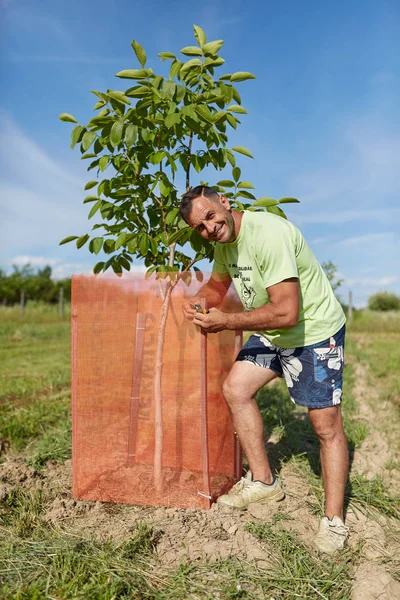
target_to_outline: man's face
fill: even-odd
[[[235,222],[231,212],[229,203],[225,196],[221,195],[218,200],[214,201],[201,195],[192,202],[192,209],[188,219],[189,225],[199,233],[205,239],[222,243],[232,242],[236,238],[235,229]]]

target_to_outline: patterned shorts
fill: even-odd
[[[342,391],[344,356],[345,325],[336,334],[316,344],[295,348],[282,348],[274,345],[266,338],[259,334],[252,335],[240,351],[236,359],[238,361],[247,361],[259,366],[273,370],[285,379],[292,400],[295,404],[310,408],[323,408],[340,404],[342,396]]]

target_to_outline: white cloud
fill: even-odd
[[[373,244],[379,244],[387,242],[391,243],[400,242],[400,238],[397,233],[389,232],[382,233],[373,233],[347,238],[338,243],[344,246],[355,246]]]
[[[44,256],[26,255],[18,255],[1,262],[6,269],[6,271],[11,272],[11,267],[14,265],[18,267],[22,267],[30,264],[33,268],[38,269],[48,266],[50,266],[52,270],[52,278],[56,280],[62,279],[70,277],[74,274],[83,274],[88,275],[93,273],[92,268],[92,264],[81,262],[68,262],[60,258],[48,258]],[[144,273],[148,270],[144,265],[138,264],[132,264],[130,273]],[[112,270],[107,275],[112,275]]]
[[[31,254],[42,256],[48,251],[51,256],[56,251],[62,256],[78,252],[70,248],[58,247],[59,241],[68,235],[83,233],[91,227],[87,224],[87,208],[82,205],[84,183],[87,179],[84,175],[84,165],[77,163],[82,172],[52,158],[40,148],[38,144],[26,136],[10,119],[5,113],[1,111],[0,152],[1,175],[0,192],[0,201],[2,213],[2,233],[0,243],[4,259],[14,255]]]
[[[370,118],[368,120],[355,122],[351,120],[352,124],[343,130],[338,130],[336,137],[325,141],[331,150],[324,153],[325,159],[330,162],[330,167],[322,167],[295,175],[290,180],[289,189],[296,190],[296,196],[302,199],[302,203],[312,204],[327,206],[326,214],[330,214],[334,221],[337,210],[346,221],[346,214],[352,214],[352,219],[368,217],[385,218],[385,208],[391,210],[387,203],[387,197],[396,194],[400,191],[400,136],[382,125],[375,124]],[[313,215],[307,214],[307,222],[319,222],[316,220],[312,221]],[[400,213],[398,209],[395,213],[399,219]]]
[[[371,278],[351,278],[343,280],[343,285],[350,287],[358,286],[358,285],[362,286],[375,287],[379,288],[383,286],[391,285],[400,282],[399,278],[395,276],[389,276],[391,277]]]
[[[366,210],[362,208],[356,210],[348,209],[320,211],[315,213],[311,212],[307,208],[307,213],[303,215],[293,215],[292,221],[298,224],[339,224],[355,222],[393,223],[393,221],[400,221],[400,208],[384,208],[380,209]]]

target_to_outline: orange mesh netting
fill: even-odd
[[[163,505],[207,508],[240,477],[241,458],[229,411],[221,393],[221,385],[241,344],[241,335],[229,331],[206,335],[183,317],[181,308],[186,296],[193,296],[200,285],[195,280],[188,286],[180,280],[171,294],[162,359],[162,410],[161,427],[155,436],[155,413],[157,404],[155,390],[157,344],[163,302],[158,281],[131,274],[122,276],[74,276],[72,287],[72,395],[73,421],[73,495],[77,498],[148,505]],[[222,306],[222,310],[241,310],[233,295],[229,293]],[[156,441],[162,433],[162,450],[155,450]],[[160,464],[161,472],[158,476],[155,465]]]

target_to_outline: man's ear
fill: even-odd
[[[225,208],[230,211],[232,210],[228,199],[225,195],[221,194],[220,193],[219,198],[220,202],[224,207]]]

